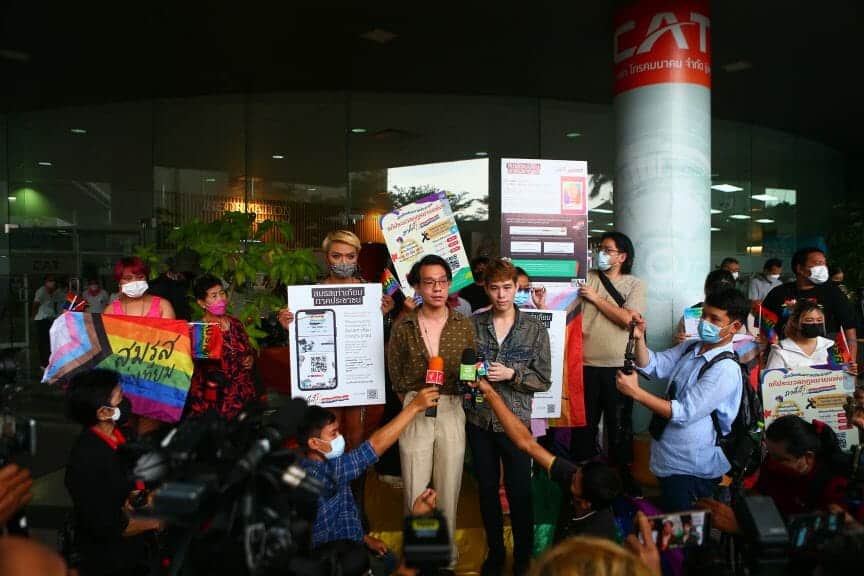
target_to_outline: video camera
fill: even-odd
[[[406,566],[419,570],[421,575],[428,574],[437,574],[439,569],[446,568],[450,565],[452,558],[450,539],[446,519],[438,510],[429,515],[421,516],[410,516],[406,519],[403,534],[403,549]]]
[[[156,447],[129,446],[135,454],[133,474],[152,491],[152,509],[148,514],[164,520],[168,526],[166,541],[160,563],[161,573],[177,574],[182,567],[184,574],[230,573],[235,574],[331,574],[333,559],[313,557],[311,550],[311,529],[317,510],[318,497],[326,492],[324,484],[309,476],[299,464],[297,452],[281,448],[285,439],[295,434],[305,411],[305,401],[295,399],[271,415],[255,409],[242,413],[235,422],[227,422],[214,413],[186,420],[166,435]]]

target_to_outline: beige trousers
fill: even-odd
[[[465,448],[465,416],[460,395],[440,396],[436,418],[428,417],[422,412],[416,416],[400,436],[399,443],[406,512],[410,510],[414,501],[431,483],[437,494],[437,504],[446,519],[452,543],[454,541],[458,501],[461,487]],[[408,392],[402,405],[407,405],[416,396],[416,392]],[[454,545],[454,565],[456,558]]]

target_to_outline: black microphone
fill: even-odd
[[[475,396],[475,388],[471,385],[475,383],[477,378],[476,367],[477,360],[475,351],[471,348],[465,348],[462,353],[460,362],[459,377],[463,390],[463,409],[467,410],[473,407]]]

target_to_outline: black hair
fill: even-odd
[[[588,462],[582,466],[582,491],[581,498],[590,502],[592,509],[597,510],[608,508],[623,492],[622,481],[614,469],[601,462]]]
[[[470,262],[470,266],[472,270],[478,265],[488,264],[490,261],[490,257],[481,255],[473,258]]]
[[[739,261],[736,258],[732,257],[725,257],[721,262],[719,267],[722,268],[729,264],[738,264],[740,265]]]
[[[319,406],[312,405],[306,408],[303,419],[298,429],[297,436],[298,443],[303,450],[308,450],[308,440],[319,436],[323,428],[337,421],[335,414],[330,411]]]
[[[727,313],[731,321],[737,320],[744,324],[746,324],[750,308],[749,300],[738,290],[734,288],[725,288],[707,294],[704,304],[710,306],[723,310]]]
[[[604,239],[611,239],[615,244],[616,248],[619,252],[626,253],[627,257],[621,266],[621,272],[630,275],[635,258],[635,249],[633,244],[628,236],[620,232],[614,231],[603,233],[600,240],[601,244]]]
[[[517,276],[524,276],[529,278],[530,281],[530,275],[522,268],[517,266],[515,269],[516,271]]]
[[[782,261],[777,258],[769,258],[765,263],[762,269],[766,271],[772,268],[778,267],[782,268]]]
[[[223,285],[221,280],[213,275],[207,274],[197,277],[193,285],[193,295],[198,300],[205,300],[207,296],[207,291],[213,287],[219,285],[221,288]]]
[[[822,449],[822,442],[814,424],[808,422],[796,415],[785,415],[774,421],[766,430],[766,439],[775,442],[782,443],[789,454],[796,457],[804,456],[807,452],[820,453]]]
[[[704,285],[704,292],[706,296],[711,293],[719,290],[733,288],[735,287],[735,279],[731,272],[721,268],[720,269],[712,270],[706,277]]]
[[[446,272],[447,279],[452,281],[452,271],[446,260],[437,255],[430,254],[425,256],[420,260],[414,263],[407,277],[408,282],[412,286],[417,286],[420,282],[420,271],[423,266],[430,266],[435,265],[443,267]],[[486,258],[486,262],[488,262],[488,258]]]
[[[836,265],[829,265],[829,277],[839,273],[844,273],[843,269],[839,266],[835,264]]]
[[[96,414],[99,408],[110,405],[111,396],[114,389],[120,382],[120,374],[114,371],[101,369],[93,369],[79,374],[72,378],[66,390],[66,413],[69,418],[85,427],[91,426],[99,422]]]
[[[799,266],[804,266],[810,254],[816,253],[825,254],[823,250],[816,247],[811,246],[800,249],[793,254],[791,261],[791,266],[793,273],[797,274]]]

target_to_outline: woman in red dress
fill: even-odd
[[[235,419],[248,402],[258,400],[258,395],[253,379],[253,351],[242,322],[234,316],[227,314],[227,297],[221,281],[212,275],[204,275],[196,280],[193,286],[194,295],[199,306],[204,309],[204,322],[218,325],[222,332],[223,340],[221,358],[217,360],[201,359],[196,360],[186,407],[187,414],[202,414],[213,409],[225,419]]]

